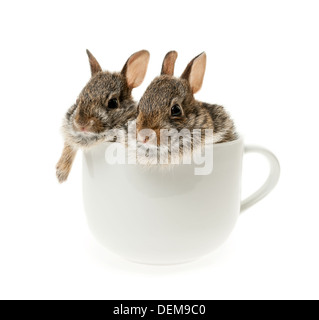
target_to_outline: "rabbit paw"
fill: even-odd
[[[59,182],[60,183],[62,183],[66,181],[68,177],[70,171],[68,167],[60,163],[58,163],[56,167],[56,175]]]

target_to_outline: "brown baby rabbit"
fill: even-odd
[[[79,148],[87,148],[98,143],[106,141],[112,141],[115,137],[108,131],[114,129],[121,129],[126,131],[128,121],[136,119],[137,113],[137,106],[131,95],[132,89],[139,86],[143,81],[146,73],[149,60],[149,52],[144,50],[138,52],[134,54],[128,59],[121,72],[117,73],[113,73],[102,70],[99,64],[92,54],[87,49],[92,76],[90,80],[84,88],[77,99],[75,104],[68,110],[64,119],[62,129],[65,143],[62,155],[56,167],[56,174],[60,183],[64,182],[68,178],[76,153]]]
[[[171,51],[165,57],[162,67],[161,75],[153,80],[146,90],[140,101],[138,106],[139,112],[136,123],[138,144],[141,147],[150,140],[149,136],[142,133],[146,129],[151,129],[156,133],[157,143],[157,147],[162,153],[161,146],[161,134],[160,130],[164,129],[169,130],[173,129],[177,132],[187,129],[191,132],[195,129],[202,129],[202,136],[198,139],[192,138],[190,144],[192,150],[204,141],[205,129],[211,129],[213,133],[213,143],[220,143],[235,140],[237,136],[233,122],[223,107],[218,105],[205,103],[195,100],[194,95],[201,89],[205,72],[206,64],[206,54],[203,53],[193,59],[188,65],[180,78],[173,77],[174,68],[177,57],[177,52]],[[156,147],[156,139],[154,143]]]

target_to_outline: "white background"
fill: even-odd
[[[317,1],[138,1],[2,1],[0,5],[1,48],[0,53],[1,129],[0,276],[0,299],[309,299],[319,298],[319,236],[318,175],[319,71],[319,7]],[[194,56],[205,50],[208,57],[207,71],[203,87],[196,98],[207,102],[223,104],[232,115],[247,143],[260,144],[272,150],[280,159],[282,174],[278,187],[265,199],[244,214],[227,243],[212,255],[194,263],[172,267],[156,267],[131,264],[109,253],[95,242],[88,229],[81,199],[81,154],[77,158],[68,182],[61,186],[55,179],[55,166],[63,145],[59,129],[63,115],[88,80],[90,75],[85,48],[90,49],[105,69],[119,71],[129,56],[136,51],[147,48],[151,53],[149,69],[144,84],[133,92],[137,100],[147,85],[160,71],[162,60],[167,51],[174,49],[179,52],[175,73],[179,75]],[[245,159],[243,194],[247,195],[261,184],[267,173],[267,166],[262,158],[250,156]]]

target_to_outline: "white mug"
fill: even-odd
[[[271,152],[261,147],[251,146],[244,147],[243,138],[235,141],[211,145],[213,149],[213,172],[209,175],[194,175],[194,164],[181,164],[169,170],[163,170],[158,167],[146,169],[138,165],[122,164],[109,165],[105,160],[106,149],[110,144],[101,144],[85,152],[83,158],[83,193],[85,210],[89,226],[93,234],[101,244],[116,254],[135,262],[150,264],[176,264],[191,261],[210,253],[226,241],[232,231],[241,212],[245,210],[263,198],[274,188],[278,181],[280,173],[280,167],[277,159]],[[252,195],[241,202],[241,192],[242,160],[244,151],[261,153],[268,159],[270,166],[270,174],[263,186]]]

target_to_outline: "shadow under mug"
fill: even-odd
[[[213,149],[213,171],[210,175],[202,176],[194,175],[194,164],[189,165],[185,164],[175,166],[171,169],[163,170],[156,166],[151,169],[146,169],[138,165],[122,164],[109,165],[106,161],[106,149],[110,144],[102,144],[84,152],[83,161],[83,193],[85,210],[89,226],[93,234],[101,244],[116,254],[135,262],[150,264],[176,264],[191,261],[210,253],[226,241],[233,229],[240,213],[262,199],[274,188],[278,181],[280,173],[280,168],[277,158],[269,151],[261,147],[253,146],[244,146],[243,138],[234,141],[220,144],[210,145]],[[241,191],[242,161],[244,152],[255,152],[264,155],[270,164],[270,172],[268,178],[261,188],[241,203]]]

